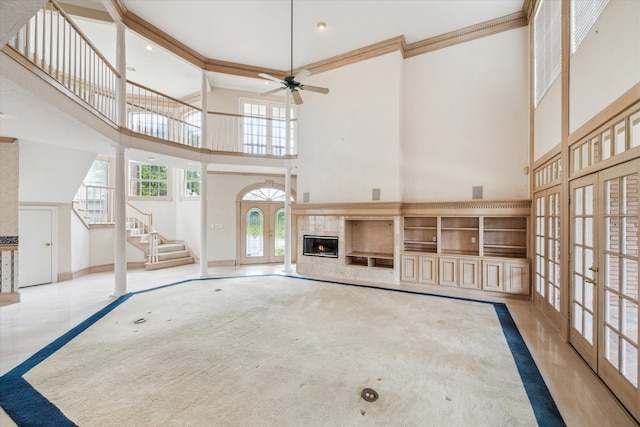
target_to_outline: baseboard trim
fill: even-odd
[[[58,281],[66,281],[76,279],[85,275],[90,274],[104,272],[111,272],[115,270],[114,264],[105,264],[103,265],[93,266],[79,270],[74,272],[70,272],[62,273],[58,274]],[[128,262],[127,265],[127,270],[132,269],[141,269],[145,268],[145,262]]]
[[[0,293],[0,306],[8,305],[21,302],[20,301],[20,293],[18,292],[10,292],[6,293]]]

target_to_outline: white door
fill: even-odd
[[[54,253],[53,246],[54,242],[53,237],[53,231],[54,211],[51,209],[20,209],[19,216],[19,277],[20,287],[23,287],[53,282],[53,257]]]

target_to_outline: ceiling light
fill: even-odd
[[[148,157],[148,160],[152,162],[157,160],[156,159],[155,157],[154,157]]]
[[[152,51],[153,49],[154,48],[150,45],[148,44],[147,43],[146,48],[148,51]]]
[[[319,31],[323,31],[326,30],[327,26],[328,25],[324,22],[318,22],[316,26]]]

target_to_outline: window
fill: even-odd
[[[271,187],[265,187],[250,191],[244,195],[242,200],[261,201],[285,201],[285,192],[279,189]]]
[[[158,114],[149,112],[137,112],[135,113],[130,113],[129,121],[130,123],[130,129],[135,132],[163,139],[168,139],[168,133],[167,118]]]
[[[571,0],[571,54],[575,53],[581,43],[587,35],[589,31],[607,5],[609,0]]]
[[[281,104],[270,102],[262,102],[255,100],[241,99],[241,109],[243,117],[242,135],[243,145],[243,152],[253,154],[267,154],[281,156],[286,154],[286,112],[284,106]],[[291,123],[292,132],[291,139],[294,140],[293,131],[293,123]]]
[[[133,162],[130,163],[129,195],[141,197],[155,197],[168,198],[168,170],[166,166],[144,164]]]
[[[200,196],[200,171],[196,170],[184,170],[184,181],[185,185],[184,190],[184,197],[195,197]]]
[[[537,106],[560,74],[561,64],[561,1],[553,0],[541,0],[537,11],[534,17],[534,62],[535,84],[535,105]]]
[[[192,111],[184,116],[183,127],[183,140],[184,144],[194,147],[200,147],[201,132],[200,127],[201,117],[201,113],[198,111]]]

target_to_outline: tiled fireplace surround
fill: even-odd
[[[297,254],[296,267],[298,273],[310,277],[329,280],[346,281],[369,284],[383,284],[395,287],[400,285],[400,267],[399,263],[400,255],[400,216],[395,205],[391,210],[396,210],[396,215],[387,214],[383,215],[364,215],[368,209],[335,209],[335,212],[314,214],[314,207],[299,207],[299,209],[294,208],[297,220]],[[349,220],[381,220],[393,222],[394,242],[393,250],[395,262],[393,268],[380,268],[357,265],[349,265],[346,258],[347,240],[345,225]],[[338,258],[310,256],[303,255],[303,240],[305,235],[326,236],[337,236],[339,240],[338,247]]]

